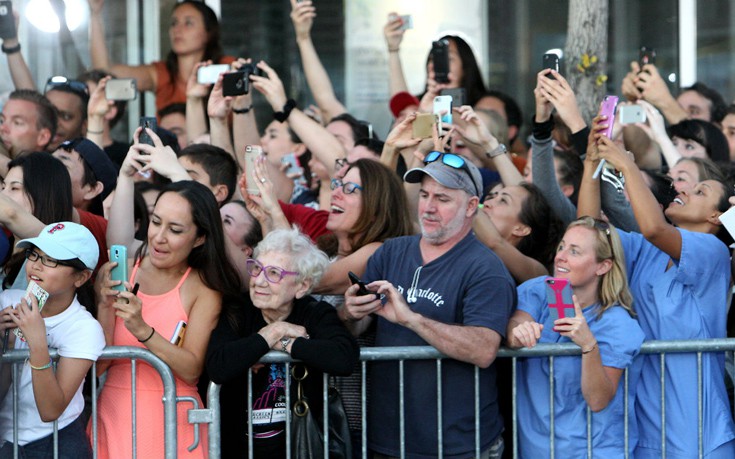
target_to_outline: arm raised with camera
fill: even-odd
[[[17,32],[19,23],[19,16],[17,12],[13,11],[12,16],[10,13],[3,18],[4,21],[8,21],[7,26],[13,26],[7,28],[5,36],[2,37],[2,52],[6,55],[11,78],[15,89],[25,89],[36,90],[32,74],[21,52],[21,47],[17,36]]]
[[[290,16],[294,26],[296,38],[307,83],[316,102],[323,115],[325,124],[334,117],[347,112],[346,108],[337,98],[330,79],[322,63],[314,46],[310,33],[316,13],[316,8],[311,0],[298,1],[291,0],[292,11]]]
[[[252,85],[265,96],[274,111],[274,117],[279,116],[288,121],[290,127],[313,154],[313,156],[327,166],[334,164],[337,159],[344,157],[345,151],[339,140],[321,125],[310,118],[295,106],[295,102],[287,97],[283,84],[274,70],[265,63],[261,61],[257,66],[266,76],[251,75]]]
[[[405,31],[401,18],[394,12],[389,14],[388,22],[384,27],[384,34],[388,50],[389,80],[390,97],[400,92],[408,92],[408,87],[402,67],[400,56],[400,47]]]

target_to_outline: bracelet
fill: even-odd
[[[584,354],[588,354],[594,350],[596,348],[597,348],[598,343],[596,341],[593,346],[587,350],[585,350],[583,349],[581,353],[584,355]]]
[[[96,131],[92,131],[94,130],[87,129],[87,134],[99,135],[103,134],[104,130]]]
[[[16,46],[10,47],[6,47],[4,43],[0,48],[4,54],[13,54],[17,53],[21,51],[21,45],[19,42]]]
[[[235,114],[246,114],[252,110],[252,105],[249,106],[241,109],[232,108],[232,112]]]
[[[296,102],[292,99],[288,99],[282,110],[273,114],[274,119],[282,123],[287,120],[291,112],[296,106]]]
[[[494,149],[488,152],[486,152],[486,156],[489,158],[494,158],[503,154],[507,153],[507,149],[505,145],[501,143],[499,143],[497,147]]]
[[[389,53],[394,53],[399,52],[400,48],[388,48]]]
[[[28,362],[31,369],[34,370],[44,370],[52,367],[53,361],[51,358],[48,363],[42,366],[37,367],[32,365],[29,360],[29,362]]]
[[[151,339],[155,333],[155,328],[151,327],[152,329],[152,330],[150,334],[146,339],[142,340],[137,340],[141,343],[145,343]]]

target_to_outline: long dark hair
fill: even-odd
[[[522,204],[519,216],[519,220],[530,228],[531,232],[520,241],[517,248],[523,254],[535,259],[541,263],[548,269],[552,268],[557,246],[564,232],[564,225],[549,204],[543,193],[537,186],[522,182],[519,186],[526,190],[528,195]]]
[[[463,78],[459,85],[466,90],[466,97],[465,104],[474,106],[486,91],[481,72],[472,49],[466,41],[458,36],[452,35],[445,35],[440,40],[449,40],[455,44],[462,63]],[[430,56],[426,59],[428,64]]]
[[[229,294],[238,295],[240,288],[240,283],[238,274],[225,255],[224,234],[218,206],[213,194],[206,186],[194,181],[179,181],[166,185],[156,200],[156,204],[165,193],[176,193],[187,201],[191,209],[193,222],[197,229],[197,236],[204,236],[204,243],[192,249],[187,258],[187,264],[198,271],[203,283],[208,287],[225,295]],[[141,259],[146,252],[148,242],[147,237],[143,244],[136,253],[136,258]]]
[[[202,61],[210,60],[218,64],[223,54],[220,36],[221,38],[220,26],[216,15],[214,11],[202,1],[189,0],[185,0],[173,6],[172,14],[179,8],[184,5],[191,5],[201,14],[207,34],[207,41]],[[168,54],[166,60],[166,66],[172,83],[171,90],[173,91],[175,87],[175,82],[178,76],[178,57],[172,49]]]
[[[42,152],[35,152],[20,156],[8,163],[8,170],[19,166],[23,173],[23,182],[24,192],[31,204],[31,213],[44,224],[72,220],[73,206],[71,183],[69,172],[62,162],[48,153]],[[6,275],[3,285],[7,288],[15,281],[25,258],[23,251],[12,255],[12,252],[4,267]]]

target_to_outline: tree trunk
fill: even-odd
[[[598,112],[600,102],[605,94],[607,75],[607,55],[609,7],[608,0],[570,0],[566,48],[564,52],[565,67],[565,76],[575,93],[583,117],[589,125],[591,120]]]

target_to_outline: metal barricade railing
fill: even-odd
[[[438,458],[443,456],[442,407],[442,389],[441,385],[442,361],[447,358],[432,347],[401,347],[379,348],[361,348],[360,402],[362,417],[362,442],[361,457],[367,458],[367,367],[369,363],[379,361],[397,361],[399,377],[399,416],[400,456],[405,458],[405,438],[406,424],[405,411],[404,362],[419,360],[435,360],[437,379],[437,436]],[[735,339],[714,339],[680,341],[650,341],[643,344],[640,354],[660,354],[661,386],[661,448],[664,455],[666,448],[666,394],[665,379],[666,353],[696,353],[697,369],[697,407],[699,457],[703,457],[703,388],[702,353],[732,352],[735,359]],[[164,432],[165,458],[175,458],[177,454],[177,403],[192,400],[177,399],[175,378],[171,369],[159,358],[147,350],[135,347],[107,347],[99,359],[131,359],[133,410],[136,404],[135,385],[136,364],[138,360],[145,361],[160,374],[163,384]],[[549,358],[550,434],[549,440],[552,459],[554,455],[554,357],[579,355],[581,351],[577,345],[570,344],[540,344],[531,349],[512,350],[502,347],[498,352],[498,358],[512,358],[512,423],[513,429],[512,441],[513,457],[518,457],[518,415],[516,406],[517,358]],[[188,421],[196,425],[203,423],[208,424],[208,452],[211,459],[221,458],[220,387],[212,382],[209,387],[206,408],[196,406],[188,411]],[[291,401],[290,392],[292,358],[281,352],[271,350],[260,363],[282,363],[286,365],[286,394],[287,418],[286,426],[287,452],[291,449],[290,440]],[[478,457],[481,452],[480,417],[480,368],[474,367],[474,402],[475,453]],[[4,362],[12,364],[13,376],[17,377],[19,368],[29,356],[28,351],[9,351],[1,357]],[[327,402],[328,376],[324,374],[323,421],[325,456],[328,455],[328,419]],[[96,458],[97,419],[96,379],[92,379],[92,441]],[[628,370],[623,373],[625,424],[625,449],[627,458],[629,449],[628,434],[628,386]],[[587,408],[587,441],[588,457],[592,457],[591,411]],[[15,420],[14,433],[17,444],[17,411],[18,389],[16,385],[13,395]],[[247,381],[248,405],[252,406],[252,371]],[[54,422],[54,444],[57,444],[58,429]],[[133,441],[135,446],[135,412],[133,411]],[[248,437],[252,440],[252,421],[248,425]],[[51,355],[55,361],[58,357],[58,353],[52,350]],[[59,453],[55,447],[54,458]],[[94,364],[93,375],[97,371]]]
[[[176,406],[177,402],[175,378],[171,369],[165,362],[146,349],[135,347],[106,347],[98,360],[119,359],[131,359],[132,401],[132,425],[133,451],[135,455],[136,412],[135,414],[136,398],[135,383],[136,365],[138,360],[144,361],[157,371],[161,377],[163,385],[163,392],[162,401],[164,412],[164,444],[165,458],[177,458],[177,413]],[[29,357],[29,350],[11,350],[2,355],[2,362],[12,364],[13,379],[18,381],[19,369]],[[92,435],[93,457],[97,458],[97,383],[96,378],[92,378],[91,384],[92,388]],[[14,457],[18,458],[18,386],[14,385],[13,393],[14,431]],[[58,458],[58,427],[55,421],[53,426],[54,446],[54,458]],[[59,356],[57,350],[50,350],[51,356],[55,363]],[[96,362],[92,367],[92,374],[96,374]]]
[[[437,426],[438,458],[442,457],[442,434],[441,380],[442,360],[447,357],[431,347],[401,347],[379,348],[361,348],[361,380],[362,444],[361,457],[367,458],[366,385],[367,363],[378,361],[396,361],[399,369],[399,415],[400,457],[405,457],[405,434],[406,424],[404,403],[403,368],[404,362],[414,360],[436,360],[437,378]],[[735,339],[726,339],[671,341],[648,341],[642,345],[641,354],[660,354],[661,376],[661,426],[661,448],[665,455],[666,441],[665,423],[666,419],[664,374],[666,353],[692,353],[697,355],[698,427],[699,457],[703,457],[703,432],[702,353],[735,351]],[[516,406],[517,359],[531,357],[549,358],[550,370],[549,380],[550,384],[549,394],[551,407],[550,440],[551,457],[554,458],[554,411],[553,407],[554,385],[554,357],[581,355],[579,346],[569,344],[540,344],[531,349],[512,350],[502,347],[498,352],[498,358],[512,358],[512,395],[513,399],[512,420],[513,431],[512,440],[513,457],[518,458],[518,417]],[[208,405],[211,412],[206,417],[212,420],[208,431],[210,459],[220,458],[219,386],[211,382],[209,389]],[[481,452],[480,419],[480,368],[474,368],[475,455],[479,457]],[[628,411],[633,409],[628,402],[628,370],[623,373],[625,440],[625,458],[629,450]],[[284,363],[290,368],[290,363],[294,361],[286,354],[276,351],[272,351],[262,358],[260,363]],[[587,456],[592,458],[591,412],[587,407]],[[290,373],[287,373],[286,392],[287,406],[291,408],[290,393]],[[327,425],[326,398],[327,383],[325,374],[324,395],[324,427]],[[252,378],[248,377],[248,405],[252,406]],[[287,435],[290,435],[290,408],[287,420]],[[324,428],[324,442],[328,445],[328,429]],[[249,437],[252,438],[252,423],[248,423]],[[287,446],[290,450],[290,437],[287,436]]]

